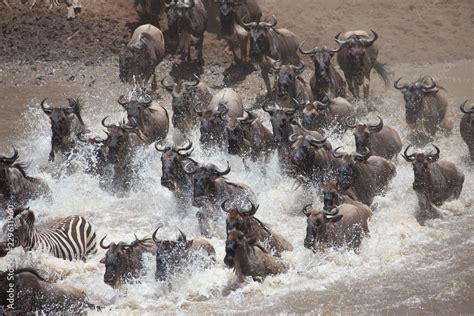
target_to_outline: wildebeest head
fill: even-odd
[[[226,115],[229,110],[225,103],[219,103],[217,110],[209,109],[203,111],[195,110],[201,121],[200,128],[200,139],[201,143],[217,143],[223,139],[223,135],[228,119]]]
[[[412,83],[399,85],[400,78],[394,82],[394,87],[402,92],[404,96],[405,102],[406,115],[406,119],[408,123],[414,123],[417,119],[419,114],[423,109],[424,103],[423,101],[426,95],[430,94],[434,94],[438,92],[437,84],[433,78],[429,76],[425,76]]]
[[[138,251],[138,248],[144,247],[145,240],[137,239],[131,243],[120,242],[117,244],[113,242],[108,245],[104,245],[104,241],[107,236],[104,236],[100,242],[101,248],[107,250],[105,257],[99,261],[105,266],[104,282],[114,288],[117,288],[127,280],[136,276],[136,274],[142,265],[142,251]]]
[[[245,233],[249,233],[250,227],[250,218],[252,218],[258,210],[259,206],[254,204],[249,199],[250,208],[245,210],[240,207],[236,205],[229,205],[228,200],[225,200],[221,205],[222,210],[228,214],[226,220],[226,229],[227,233],[234,229],[239,230]]]
[[[316,250],[317,245],[317,241],[323,240],[327,230],[327,225],[333,223],[337,222],[342,219],[342,215],[338,214],[340,209],[336,208],[331,210],[317,211],[312,211],[312,203],[303,208],[303,212],[307,217],[307,221],[306,236],[304,240],[304,247],[310,249]]]
[[[127,45],[122,47],[119,57],[119,77],[122,82],[131,82],[134,76],[140,76],[145,69],[145,64],[150,60],[148,50],[148,46],[146,42],[147,34],[145,33],[141,33],[136,43],[132,45]]]
[[[331,181],[328,181],[324,183],[323,190],[323,201],[324,205],[323,209],[326,211],[330,211],[336,207],[337,206],[343,203],[340,196],[338,191],[337,190],[337,185]]]
[[[200,165],[196,166],[189,162],[185,167],[184,171],[188,174],[193,174],[193,203],[199,204],[202,199],[206,197],[212,197],[215,193],[216,185],[216,181],[226,175],[230,173],[231,169],[229,164],[227,161],[227,170],[221,171],[214,164]]]
[[[52,152],[61,149],[69,150],[73,144],[73,140],[71,137],[76,125],[84,125],[80,113],[80,104],[78,98],[68,98],[69,103],[67,107],[47,107],[45,103],[47,99],[42,100],[41,107],[44,113],[50,117],[52,134]],[[54,160],[54,154],[50,159]]]
[[[181,80],[176,83],[171,83],[173,84],[166,83],[165,79],[162,79],[161,83],[164,88],[169,91],[172,97],[172,103],[173,115],[182,115],[193,110],[190,107],[192,95],[193,88],[197,86],[200,82],[199,76],[193,75],[196,81],[187,81]]]
[[[320,103],[320,101],[315,101],[312,103],[307,101],[298,105],[303,108],[302,113],[303,114],[302,123],[303,127],[307,129],[314,130],[320,128],[324,121],[332,101],[326,94]],[[297,102],[296,100],[293,101]]]
[[[134,100],[128,100],[122,95],[117,102],[126,110],[127,114],[128,122],[127,124],[131,127],[137,128],[142,127],[146,124],[145,120],[146,112],[151,110],[149,109],[152,104],[152,100],[150,96],[146,95],[144,97]]]
[[[365,124],[362,123],[352,124],[348,121],[353,118],[348,118],[346,121],[346,125],[350,128],[354,129],[353,135],[354,134],[356,146],[356,152],[360,153],[364,153],[366,148],[371,149],[371,134],[380,132],[383,128],[384,125],[383,120],[380,116],[377,116],[379,120],[379,123],[375,125]]]
[[[270,52],[270,41],[269,37],[268,32],[276,26],[277,20],[274,14],[270,22],[254,22],[246,23],[242,21],[243,25],[250,30],[250,57],[255,61],[261,61],[266,54],[267,56]]]
[[[293,117],[297,110],[286,108],[281,108],[277,106],[273,107],[269,107],[266,103],[263,107],[264,111],[270,114],[270,119],[272,127],[273,133],[273,143],[279,143],[287,141],[293,130],[291,125],[293,121]]]
[[[466,107],[465,107],[468,101],[467,99],[466,101],[461,104],[460,107],[461,112],[465,114],[470,116],[470,124],[474,124],[474,105],[471,105],[470,109],[466,109]]]
[[[412,146],[410,145],[406,148],[402,157],[407,161],[412,163],[414,172],[414,178],[413,189],[416,191],[420,191],[426,188],[426,184],[431,182],[431,173],[429,169],[429,165],[434,162],[436,162],[439,158],[440,151],[438,147],[433,144],[431,145],[436,149],[436,153],[427,153],[429,154],[422,153],[418,153],[408,154],[408,150]]]
[[[330,75],[331,59],[334,55],[336,53],[340,51],[342,47],[339,43],[338,48],[334,49],[327,48],[326,46],[322,47],[323,48],[316,47],[311,50],[307,51],[303,49],[304,41],[299,45],[299,52],[310,57],[314,64],[315,73],[315,77],[317,81],[320,85],[330,85]]]
[[[226,241],[225,246],[226,254],[224,258],[224,262],[229,268],[233,268],[235,264],[234,260],[239,247],[245,247],[248,242],[243,232],[237,229],[233,229],[228,232]]]
[[[221,26],[221,30],[223,35],[231,35],[234,24],[235,19],[237,16],[234,10],[234,7],[242,5],[242,1],[238,0],[218,0],[220,5],[219,10],[219,15]]]
[[[291,97],[296,97],[297,95],[296,84],[298,75],[303,74],[305,66],[303,62],[296,66],[294,65],[282,65],[281,61],[275,61],[272,65],[272,69],[275,74],[277,74],[276,84],[276,88],[277,96],[280,101],[284,101],[289,99]]]
[[[289,138],[291,145],[288,155],[289,159],[289,164],[295,168],[300,169],[306,170],[312,166],[314,162],[314,157],[315,149],[320,149],[327,140],[326,136],[320,139],[307,135],[292,134]]]
[[[152,236],[152,238],[155,243],[157,247],[156,256],[156,271],[155,275],[156,279],[160,280],[164,280],[171,271],[173,267],[180,264],[181,260],[185,259],[186,253],[192,244],[192,241],[188,241],[185,234],[179,229],[180,235],[176,241],[166,240],[161,240],[157,239],[156,235],[158,231],[161,227],[161,224],[155,231]]]
[[[0,156],[0,194],[6,199],[11,198],[14,193],[22,191],[22,183],[27,177],[25,170],[25,165],[17,162],[19,155],[18,151],[13,147],[14,152],[11,157],[4,156]]]
[[[340,153],[337,152],[337,150],[342,147],[337,147],[333,152],[333,156],[336,158],[340,158],[341,160],[337,169],[337,186],[338,190],[342,190],[343,191],[348,189],[352,186],[354,179],[354,175],[355,165],[357,161],[363,161],[367,160],[370,156],[370,150],[366,148],[363,154],[357,152],[352,155]]]
[[[248,139],[245,136],[245,129],[256,120],[257,117],[252,113],[246,110],[247,116],[243,118],[230,118],[227,124],[225,133],[228,143],[228,153],[232,155],[237,155],[246,153],[250,148],[251,146]]]
[[[177,18],[181,18],[183,16],[190,10],[195,6],[195,4],[194,0],[168,0],[166,1],[165,2],[165,6],[168,11],[168,12],[172,11],[173,15],[175,14]]]
[[[160,148],[158,143],[155,144],[155,149],[158,151],[163,153],[161,158],[162,166],[162,171],[161,184],[165,187],[174,192],[180,189],[180,184],[186,181],[187,176],[184,172],[184,167],[186,163],[192,162],[198,164],[188,157],[193,153],[193,144],[190,140],[187,146],[177,148],[173,146],[168,146],[164,148]]]

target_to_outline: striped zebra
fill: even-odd
[[[17,234],[15,242],[15,247],[20,246],[28,250],[40,248],[48,249],[51,254],[56,257],[68,260],[85,260],[89,254],[93,254],[97,252],[96,243],[96,234],[90,223],[85,218],[76,215],[63,218],[47,229],[39,231],[34,227],[35,217],[34,213],[28,209],[24,209],[13,219]]]

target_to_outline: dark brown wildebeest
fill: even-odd
[[[360,98],[359,87],[363,85],[363,91],[364,99],[368,98],[369,94],[370,76],[372,68],[380,75],[384,82],[386,87],[389,85],[389,75],[385,65],[377,61],[378,53],[378,49],[374,42],[378,39],[378,35],[375,31],[371,30],[373,37],[371,38],[366,31],[351,31],[344,33],[341,37],[340,32],[335,38],[336,42],[341,46],[341,50],[337,53],[337,61],[344,73],[347,84],[350,91],[355,98]]]
[[[277,20],[275,16],[272,16],[272,20],[269,22],[254,22],[246,23],[242,22],[245,27],[250,30],[250,59],[259,64],[261,70],[261,74],[267,90],[267,95],[271,95],[272,91],[269,75],[272,64],[279,59],[284,64],[300,65],[301,60],[297,53],[298,49],[298,45],[296,35],[292,32],[286,29],[276,29]]]
[[[160,149],[158,142],[155,145],[156,150],[163,153],[161,157],[162,167],[161,185],[172,191],[183,209],[189,205],[192,197],[193,187],[192,178],[185,172],[184,168],[188,163],[192,163],[198,166],[197,162],[190,158],[193,151],[193,143],[189,142],[185,147],[168,146]]]
[[[460,110],[464,115],[461,120],[460,127],[460,132],[463,139],[467,145],[470,153],[471,160],[474,160],[474,105],[471,105],[471,107],[468,111],[465,107],[467,100],[462,104],[460,106]]]
[[[160,22],[161,16],[164,12],[164,4],[165,0],[134,0],[134,7],[136,11],[139,18],[139,22],[143,24],[151,24],[159,28],[160,26]]]
[[[170,84],[166,83],[164,78],[161,82],[163,87],[168,91],[169,91],[172,97],[172,111],[173,109],[172,122],[174,128],[179,130],[185,137],[189,137],[193,129],[198,123],[198,117],[193,109],[198,109],[207,108],[213,97],[212,91],[210,89],[205,83],[201,82],[199,78],[194,74],[195,81],[188,81],[180,80],[176,83]]]
[[[268,227],[254,216],[259,207],[250,202],[251,206],[250,210],[245,210],[238,208],[226,208],[226,201],[224,201],[221,206],[222,210],[227,213],[226,226],[227,234],[234,229],[241,231],[247,238],[249,244],[253,246],[257,244],[265,248],[268,252],[272,252],[276,256],[281,256],[281,253],[285,251],[293,251],[293,246],[284,237],[271,231]]]
[[[438,161],[440,152],[439,148],[433,145],[437,153],[419,153],[407,154],[411,144],[405,150],[403,156],[405,160],[412,163],[414,172],[414,177],[413,188],[417,195],[420,208],[416,215],[417,220],[422,224],[428,219],[442,217],[438,207],[446,201],[453,199],[458,199],[462,191],[464,180],[464,174],[455,164],[444,160]]]
[[[260,158],[264,157],[267,159],[273,147],[272,140],[272,134],[270,130],[264,126],[260,120],[256,117],[254,113],[247,111],[247,116],[243,118],[230,118],[226,127],[226,137],[228,144],[228,153],[232,155],[238,155],[242,157],[245,163],[246,159],[249,158],[255,161]]]
[[[107,116],[102,120],[102,124],[106,129],[107,138],[99,141],[100,146],[97,153],[97,165],[98,173],[101,177],[101,185],[113,192],[127,192],[130,188],[133,175],[137,173],[133,171],[133,158],[137,148],[141,147],[148,142],[139,129],[128,126],[124,124],[109,125],[105,123]]]
[[[308,51],[303,50],[304,40],[299,47],[299,52],[310,57],[314,64],[314,72],[310,80],[310,84],[314,100],[322,102],[326,95],[329,95],[333,98],[341,97],[346,98],[346,83],[331,63],[331,59],[335,54],[341,50],[341,46],[335,49],[330,49],[326,47],[321,47],[323,48],[316,47]]]
[[[306,102],[312,102],[313,98],[311,88],[307,82],[300,76],[303,72],[305,67],[303,63],[296,65],[289,65],[283,64],[279,61],[277,61],[272,64],[272,69],[276,76],[275,80],[276,96],[276,101],[280,106],[290,108],[294,105]],[[293,101],[295,100],[299,101],[296,103]]]
[[[218,0],[220,5],[219,10],[219,16],[222,36],[226,41],[233,54],[234,60],[236,63],[245,62],[247,58],[247,50],[249,35],[248,33],[240,24],[243,18],[247,18],[247,22],[257,22],[261,20],[262,12],[256,0]],[[240,49],[241,54],[240,59],[236,53],[236,49]]]
[[[119,58],[119,76],[121,81],[130,84],[137,84],[144,89],[152,76],[152,90],[155,91],[157,87],[155,71],[156,66],[161,62],[165,54],[165,46],[163,34],[158,28],[150,24],[146,24],[140,26],[136,29],[127,45],[122,48]]]
[[[322,101],[308,102],[299,105],[303,108],[302,112],[303,116],[302,123],[303,127],[309,130],[316,130],[320,131],[333,128],[338,132],[342,133],[346,131],[347,127],[343,123],[348,118],[355,115],[354,107],[346,99],[339,97],[332,99],[326,96]]]
[[[165,3],[167,14],[169,30],[173,30],[179,38],[178,48],[178,52],[180,52],[182,61],[187,60],[189,63],[191,60],[191,46],[195,46],[198,52],[198,61],[203,63],[203,50],[204,32],[206,31],[208,20],[208,15],[202,0],[172,0]]]
[[[85,294],[80,289],[64,284],[54,284],[47,281],[33,268],[24,268],[11,271],[0,271],[0,309],[8,315],[24,315],[35,314],[40,311],[44,314],[85,314],[88,309],[95,309],[100,310],[100,308],[87,302]],[[14,310],[10,310],[8,306],[14,306]],[[11,294],[7,291],[12,288]]]
[[[52,135],[51,140],[51,150],[49,156],[49,161],[54,161],[55,157],[55,153],[60,152],[63,156],[64,159],[69,155],[74,147],[77,140],[77,136],[87,131],[81,116],[81,106],[78,98],[68,98],[68,107],[56,107],[54,108],[45,106],[46,98],[41,103],[41,107],[44,113],[50,118]]]
[[[394,82],[394,87],[403,93],[405,101],[406,121],[413,133],[418,133],[421,131],[427,132],[430,136],[434,136],[438,130],[443,129],[449,130],[451,124],[447,116],[448,103],[445,97],[439,93],[439,88],[433,78],[426,76],[408,84],[398,84],[401,78]]]
[[[240,207],[249,200],[253,202],[257,200],[254,192],[247,185],[230,182],[223,177],[230,173],[231,169],[229,163],[226,170],[222,171],[212,164],[202,165],[197,165],[191,162],[185,166],[184,171],[188,174],[193,176],[193,198],[192,202],[193,206],[201,208],[197,215],[201,231],[203,235],[208,236],[210,229],[210,221],[219,219],[222,213],[220,209],[222,202],[229,200],[229,204],[233,207]]]
[[[243,105],[243,101],[240,95],[230,88],[224,88],[215,95],[205,110],[201,111],[195,110],[201,121],[200,126],[200,141],[202,145],[213,147],[224,148],[226,143],[225,134],[225,129],[228,119],[242,117],[244,112]]]
[[[372,211],[361,203],[359,207],[353,204],[348,204],[344,203],[331,209],[326,209],[322,211],[313,209],[311,204],[307,206],[303,209],[303,213],[307,216],[307,221],[306,236],[304,240],[304,247],[316,251],[321,251],[330,247],[342,247],[346,246],[358,250],[363,237],[369,232],[367,220],[372,216]]]
[[[134,278],[138,278],[143,268],[143,255],[146,253],[155,254],[157,249],[156,245],[151,238],[141,239],[136,238],[132,243],[119,242],[117,244],[113,242],[106,246],[103,242],[107,236],[104,236],[100,242],[101,248],[107,250],[105,257],[99,261],[105,265],[104,282],[114,288],[118,288],[124,283]]]
[[[385,124],[380,116],[376,116],[380,119],[377,125],[364,124],[362,123],[352,124],[346,120],[346,125],[349,127],[354,129],[354,134],[356,145],[356,152],[363,154],[366,148],[368,148],[372,155],[379,156],[387,159],[391,159],[397,156],[402,151],[402,143],[398,132],[393,128]]]
[[[340,158],[337,174],[337,182],[338,190],[354,199],[358,200],[367,205],[370,206],[375,196],[382,193],[388,185],[390,180],[396,175],[396,167],[392,162],[378,156],[372,156],[367,148],[364,154],[356,153],[354,155],[344,154],[339,154],[336,149],[333,154],[336,158]]]
[[[145,138],[148,144],[157,141],[164,140],[168,134],[169,126],[169,118],[167,110],[156,102],[151,101],[153,100],[148,95],[134,100],[128,100],[123,96],[120,97],[117,102],[126,110],[128,120],[127,125],[134,128],[138,129]]]
[[[233,268],[237,276],[239,282],[243,282],[246,276],[250,276],[257,281],[262,281],[267,275],[274,275],[287,272],[288,270],[288,266],[278,258],[273,256],[258,246],[252,245],[242,231],[233,228],[228,234],[226,242],[226,254],[223,262],[230,268]]]
[[[4,156],[0,156],[0,206],[10,203],[19,206],[24,206],[29,200],[38,198],[38,197],[50,194],[50,189],[46,182],[39,178],[27,176],[25,170],[25,165],[17,162],[19,155],[17,150],[13,148],[14,152],[13,156],[9,157]]]
[[[159,226],[153,234],[152,238],[156,245],[156,271],[155,276],[157,280],[162,281],[166,280],[171,275],[181,272],[185,266],[193,265],[198,262],[202,262],[209,266],[215,262],[215,257],[216,255],[214,247],[207,241],[203,239],[199,239],[187,240],[186,235],[180,230],[180,235],[177,241],[165,240],[161,240],[157,239],[156,234],[161,226]]]

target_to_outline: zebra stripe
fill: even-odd
[[[18,240],[21,246],[28,249],[32,249],[40,247],[46,248],[50,253],[56,257],[68,260],[76,260],[74,259],[84,260],[89,254],[93,254],[97,252],[96,243],[96,233],[88,221],[84,218],[80,216],[72,216],[62,219],[48,229],[41,231],[37,231],[34,226],[35,219],[33,212],[28,210],[21,214],[27,227],[25,235],[19,236]],[[18,223],[21,225],[21,221]]]

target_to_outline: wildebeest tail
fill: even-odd
[[[388,66],[375,60],[374,67],[375,70],[383,80],[385,85],[385,88],[389,88],[390,84],[390,72]]]

